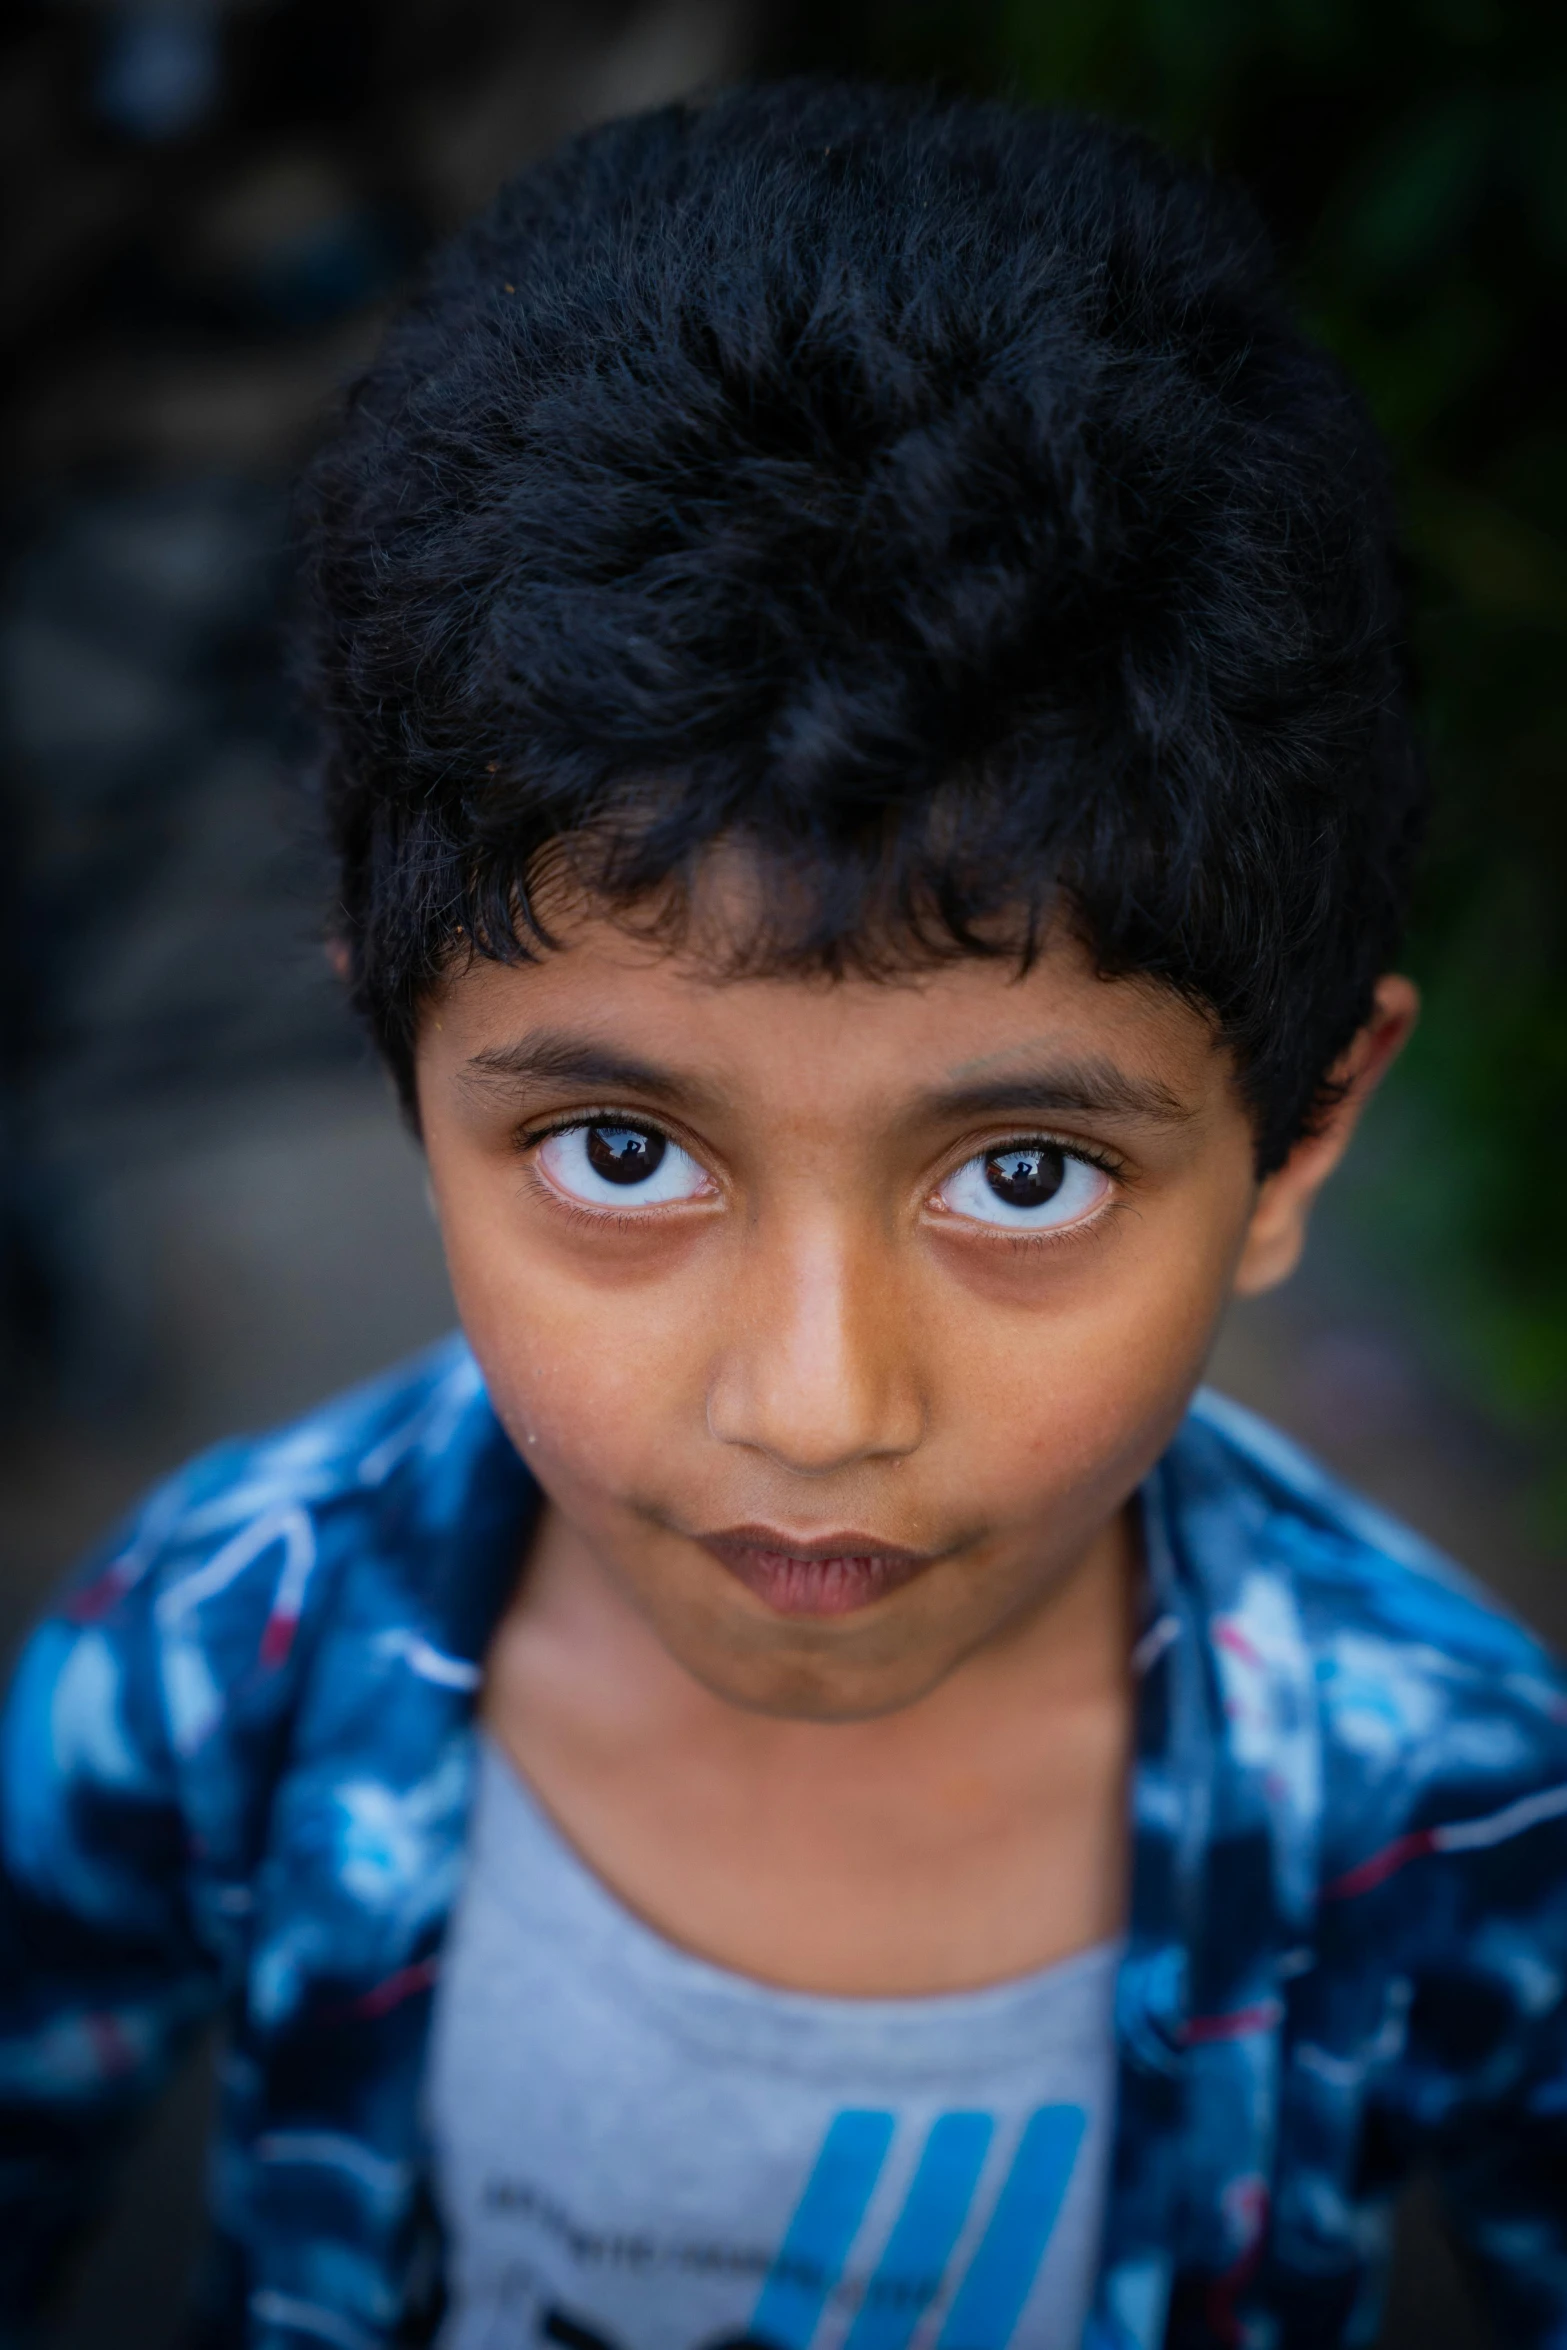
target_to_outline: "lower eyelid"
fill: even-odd
[[[598,1225],[607,1223],[625,1226],[646,1223],[675,1209],[696,1204],[690,1199],[649,1203],[639,1208],[629,1196],[625,1202],[590,1200],[572,1192],[551,1177],[535,1160],[527,1171],[532,1181],[556,1208]]]
[[[1098,1184],[1098,1197],[1058,1223],[1028,1224],[998,1216],[983,1216],[951,1203],[945,1195],[962,1174],[1006,1150],[1003,1144],[972,1153],[944,1176],[929,1198],[938,1212],[973,1229],[1012,1240],[1031,1242],[1065,1236],[1093,1222],[1114,1202],[1120,1189],[1121,1169],[1110,1167],[1081,1150],[1070,1150],[1058,1145],[1068,1163],[1088,1173]],[[1037,1136],[1026,1139],[1036,1142],[1052,1138]]]
[[[1065,1245],[1111,1219],[1128,1204],[1112,1190],[1084,1212],[1060,1224],[1030,1228],[1024,1225],[993,1222],[939,1206],[935,1210],[937,1220],[953,1234],[1023,1251]]]
[[[563,1175],[552,1170],[546,1157],[550,1144],[585,1132],[595,1125],[632,1127],[632,1120],[578,1119],[548,1129],[525,1143],[530,1175],[555,1204],[601,1225],[607,1221],[623,1226],[645,1223],[683,1208],[702,1205],[715,1197],[718,1188],[708,1168],[664,1130],[644,1127],[637,1121],[637,1131],[655,1132],[700,1179],[699,1188],[667,1197],[640,1197],[638,1186],[628,1186],[616,1197],[587,1196],[573,1188]]]

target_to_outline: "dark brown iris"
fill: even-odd
[[[655,1172],[664,1157],[667,1147],[665,1138],[657,1133],[622,1126],[592,1125],[587,1128],[586,1155],[595,1173],[610,1183],[629,1186],[644,1182]]]
[[[1060,1148],[1042,1141],[989,1154],[985,1161],[985,1178],[995,1195],[1010,1206],[1022,1210],[1044,1206],[1059,1192],[1065,1177],[1065,1155]]]

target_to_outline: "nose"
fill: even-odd
[[[894,1271],[884,1250],[853,1246],[840,1235],[822,1229],[794,1234],[786,1245],[756,1248],[730,1295],[727,1326],[708,1394],[708,1427],[718,1442],[752,1448],[797,1474],[822,1477],[873,1459],[904,1456],[916,1449],[924,1432],[926,1403]]]

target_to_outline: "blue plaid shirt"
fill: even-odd
[[[479,1661],[514,1575],[537,1493],[494,1419],[470,1353],[456,1341],[274,1437],[220,1446],[161,1487],[35,1635],[20,1664],[5,1719],[0,1844],[0,2322],[19,2326],[96,2197],[116,2143],[204,2017],[227,2018],[206,2341],[261,2350],[370,2350],[431,2337],[442,2278],[421,2129],[421,2085],[435,1971],[463,1860]],[[1143,1492],[1151,1601],[1142,1640],[1130,1932],[1119,1984],[1116,2143],[1090,2350],[1321,2350],[1375,2339],[1393,2197],[1413,2165],[1434,2164],[1510,2350],[1567,2350],[1567,1689],[1542,1649],[1408,1533],[1347,1495],[1268,1429],[1219,1399],[1201,1397]]]

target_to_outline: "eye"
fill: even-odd
[[[711,1188],[710,1178],[690,1155],[657,1130],[603,1120],[555,1131],[540,1145],[537,1157],[552,1184],[570,1199],[595,1205],[644,1207],[699,1198]]]
[[[974,1221],[1015,1231],[1037,1231],[1060,1228],[1084,1218],[1101,1204],[1110,1191],[1110,1178],[1101,1167],[1058,1144],[1043,1140],[1017,1142],[973,1157],[946,1179],[937,1195],[945,1208]]]

